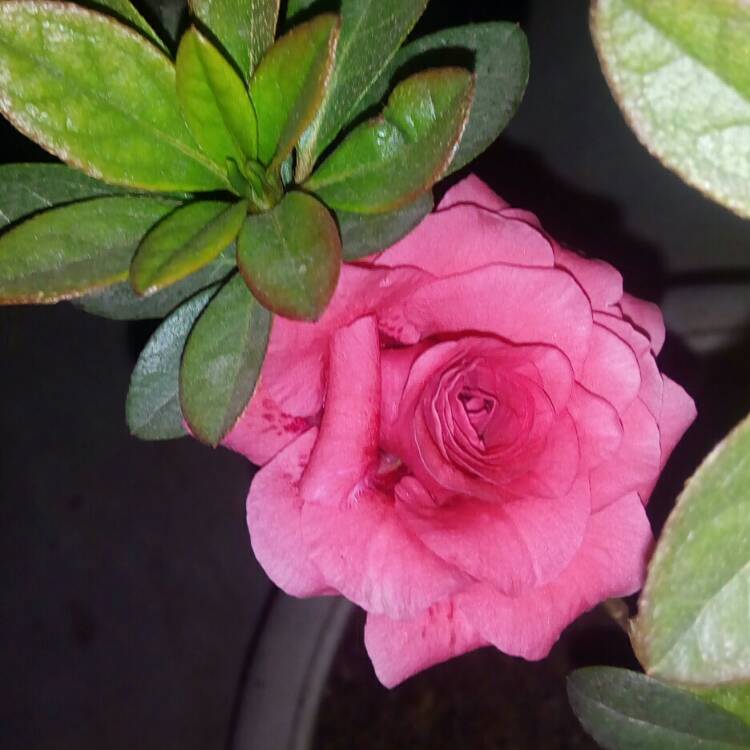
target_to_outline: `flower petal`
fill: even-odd
[[[377,460],[379,440],[380,379],[379,344],[377,321],[372,315],[360,319],[337,332],[331,340],[326,404],[320,429],[320,434],[299,487],[305,500],[337,506],[345,501]]]
[[[362,488],[347,502],[337,506],[306,501],[302,512],[304,537],[310,556],[330,586],[369,612],[382,614],[398,619],[412,617],[432,604],[466,587],[468,583],[467,577],[429,551],[397,518],[391,498],[369,488]]]
[[[409,677],[431,666],[473,650],[487,644],[454,605],[451,599],[431,606],[424,612],[409,620],[396,620],[380,615],[368,614],[364,636],[366,648],[378,678],[385,687],[392,688]]]
[[[511,501],[488,503],[474,497],[458,496],[441,505],[430,504],[420,491],[416,480],[409,478],[402,481],[396,491],[398,515],[426,546],[447,562],[478,580],[488,582],[496,589],[511,595],[548,582],[560,573],[576,555],[585,533],[590,511],[588,482],[580,479],[573,486],[567,496],[553,499],[529,497]]]
[[[631,493],[591,516],[584,540],[578,554],[569,566],[553,582],[516,597],[505,596],[486,584],[478,584],[456,598],[456,605],[481,635],[505,653],[533,660],[544,658],[559,637],[563,629],[581,614],[605,599],[633,594],[642,585],[653,540],[648,520],[639,498],[635,493]]]
[[[293,442],[255,475],[247,501],[247,521],[252,547],[257,560],[274,583],[288,594],[300,597],[315,596],[327,593],[331,590],[318,570],[308,557],[302,535],[301,520],[302,499],[299,494],[298,483],[317,437],[317,429],[313,428]]]
[[[602,260],[585,258],[554,243],[556,265],[568,271],[581,285],[589,298],[593,309],[598,311],[606,309],[620,301],[623,295],[622,277],[614,267]]]
[[[379,314],[381,326],[408,331],[411,337],[410,344],[431,335],[471,331],[496,335],[516,343],[551,344],[567,353],[575,372],[579,372],[588,352],[592,321],[590,304],[580,287],[566,272],[550,268],[534,268],[497,264],[474,271],[428,282],[394,305],[384,308]]]
[[[664,343],[666,335],[663,316],[659,307],[655,304],[632,296],[625,293],[619,303],[625,317],[631,321],[649,337],[654,355],[658,355]]]
[[[554,262],[552,248],[545,235],[525,222],[506,218],[485,209],[472,205],[458,205],[449,210],[431,214],[411,233],[378,256],[376,262],[377,266],[414,266],[434,275],[442,277],[475,269],[494,263],[511,263],[516,265],[551,267]]]
[[[661,414],[659,423],[661,435],[661,467],[663,468],[676,445],[694,420],[697,414],[695,403],[682,387],[666,376],[662,376],[664,389]]]
[[[507,203],[476,175],[470,174],[447,191],[437,208],[442,211],[458,204],[472,204],[490,210],[497,211],[509,207]]]

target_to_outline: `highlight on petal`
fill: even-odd
[[[487,645],[487,643],[466,620],[461,611],[455,606],[453,599],[434,604],[411,620],[396,620],[380,615],[368,614],[364,635],[366,648],[378,678],[385,687],[392,688],[409,677],[433,665]]]
[[[299,480],[306,465],[317,437],[318,430],[313,428],[295,440],[255,475],[247,500],[247,522],[253,551],[258,561],[273,582],[288,594],[300,597],[315,596],[330,592],[330,588],[308,556],[304,542],[301,525],[302,498],[299,493]]]
[[[486,584],[477,584],[468,591],[456,597],[456,604],[471,625],[486,639],[505,653],[533,660],[544,659],[566,626],[590,608],[607,599],[632,594],[642,586],[653,541],[650,526],[640,499],[635,493],[631,493],[591,516],[579,553],[565,570],[554,581],[516,597],[505,596]]]
[[[306,500],[336,505],[345,501],[377,459],[379,441],[380,377],[380,354],[377,321],[372,315],[360,319],[336,332],[331,339],[326,404],[320,429],[320,434],[301,483],[301,491]]]

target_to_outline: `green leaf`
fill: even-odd
[[[149,39],[166,53],[167,50],[163,42],[146,20],[132,4],[129,0],[95,0],[88,5],[106,14],[112,15],[143,33]]]
[[[151,294],[184,278],[218,257],[235,239],[241,228],[247,212],[247,204],[243,201],[233,205],[220,201],[199,201],[179,207],[151,230],[142,241],[133,260],[130,270],[130,281],[136,293],[143,295]]]
[[[626,670],[606,667],[595,667],[577,670],[568,677],[568,695],[572,708],[585,728],[605,750],[746,750],[750,745],[750,729],[734,716],[697,698],[690,693],[661,683],[644,675]]]
[[[78,296],[95,289],[105,287],[127,278],[130,262],[141,239],[152,226],[175,208],[177,202],[154,198],[129,196],[96,198],[45,211],[13,227],[0,237],[0,304],[49,303]]]
[[[0,166],[0,229],[32,214],[57,206],[99,196],[114,195],[122,193],[121,189],[104,184],[62,164],[9,164]]]
[[[250,399],[264,359],[272,316],[253,297],[240,275],[236,274],[222,288],[199,317],[189,336],[184,351],[180,372],[180,399],[182,411],[194,436],[215,447],[231,429]]]
[[[750,40],[750,4],[735,0],[600,0],[592,6],[591,27],[601,64],[614,95],[635,133],[648,150],[691,185],[742,216],[750,217]]]
[[[224,174],[199,151],[183,121],[176,98],[174,66],[162,53],[138,33],[108,17],[68,3],[6,0],[0,4],[0,111],[23,133],[72,166],[107,182],[158,191],[194,191],[219,189],[225,186]]]
[[[305,133],[299,147],[297,173],[298,181],[303,181],[311,172],[316,159],[333,140],[343,127],[351,121],[358,103],[377,79],[426,8],[428,0],[341,0],[341,32],[334,67],[319,111],[310,127]]]
[[[178,438],[186,434],[179,398],[179,375],[181,358],[186,339],[196,320],[218,288],[214,286],[202,291],[181,305],[160,325],[142,350],[132,374],[126,402],[126,416],[129,429],[133,435],[145,440],[158,440]]]
[[[445,172],[453,158],[468,117],[473,95],[473,76],[462,68],[439,68],[420,73],[406,79],[394,89],[381,116],[356,127],[305,184],[305,188],[319,195],[326,204],[337,210],[364,213],[375,213],[391,211],[413,201],[418,195],[431,187]]]
[[[147,297],[137,296],[128,281],[118,283],[103,290],[74,300],[73,304],[88,313],[115,320],[159,319],[165,317],[181,303],[199,291],[225,279],[236,267],[235,257],[236,249],[232,244],[219,258],[186,278],[166,288]]]
[[[341,242],[336,224],[328,210],[313,197],[301,192],[291,192],[270,212],[248,216],[238,239],[237,262],[242,275],[255,296],[265,307],[287,318],[306,320],[315,320],[323,312],[335,290],[339,275],[341,260]]]
[[[184,118],[193,136],[203,150],[223,170],[229,157],[234,158],[238,164],[244,164],[247,159],[255,159],[257,155],[257,120],[244,83],[219,51],[195,29],[191,28],[183,36],[178,49],[176,64],[176,78],[177,94]]]
[[[250,95],[257,114],[259,136],[258,157],[265,166],[272,162],[278,166],[286,159],[313,118],[323,97],[333,61],[338,37],[338,17],[331,14],[323,14],[294,28],[275,43],[260,62],[250,82]]]
[[[357,108],[355,117],[382,101],[392,85],[405,70],[413,72],[417,66],[427,67],[452,63],[465,65],[474,72],[476,79],[475,95],[468,122],[448,173],[455,171],[467,164],[491,145],[507,125],[521,102],[529,76],[529,52],[525,34],[516,24],[504,22],[490,22],[447,29],[418,39],[400,50]]]
[[[745,684],[733,685],[715,688],[691,688],[692,692],[709,702],[714,704],[737,716],[750,726],[750,682]]]
[[[279,0],[190,0],[190,7],[194,16],[200,20],[225,49],[244,78],[248,78],[267,49],[273,44],[279,8]]]
[[[633,641],[636,652],[646,671],[659,678],[688,685],[706,685],[750,679],[750,608],[747,603],[750,583],[750,418],[746,418],[709,456],[688,483],[666,525],[653,556],[639,605],[639,614],[634,624]]]
[[[353,261],[389,247],[406,235],[417,226],[432,209],[434,204],[432,194],[428,191],[413,202],[391,213],[370,215],[339,211],[335,214],[339,227],[342,245],[342,253],[344,261]]]

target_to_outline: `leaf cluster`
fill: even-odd
[[[205,442],[216,446],[231,428],[253,393],[274,315],[315,321],[324,311],[335,290],[342,260],[354,261],[394,243],[432,210],[431,185],[480,153],[497,137],[520,101],[528,75],[528,52],[523,34],[515,25],[500,22],[454,28],[401,46],[426,8],[427,0],[343,0],[335,12],[311,14],[310,3],[291,0],[282,19],[277,0],[191,0],[191,20],[174,53],[127,0],[98,1],[96,10],[66,2],[7,0],[0,5],[0,111],[16,128],[65,163],[0,166],[0,216],[8,226],[0,237],[0,303],[11,304],[73,300],[85,310],[115,318],[168,317],[148,343],[134,371],[127,407],[131,431],[145,438],[173,438],[188,429]],[[425,68],[418,60],[427,52],[441,53],[446,47],[462,49],[474,63],[465,68],[446,64]]]

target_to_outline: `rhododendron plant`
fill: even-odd
[[[449,191],[437,210],[395,246],[344,270],[330,307],[316,324],[276,319],[256,394],[225,443],[263,466],[248,496],[248,521],[254,552],[275,583],[297,597],[339,592],[367,610],[366,645],[380,679],[391,686],[426,666],[487,644],[529,659],[542,658],[572,619],[604,599],[633,593],[641,587],[653,538],[644,509],[662,467],[696,412],[684,390],[658,371],[655,360],[665,338],[659,309],[623,292],[621,276],[607,263],[586,259],[557,245],[530,213],[510,207],[477,178],[471,176]]]

